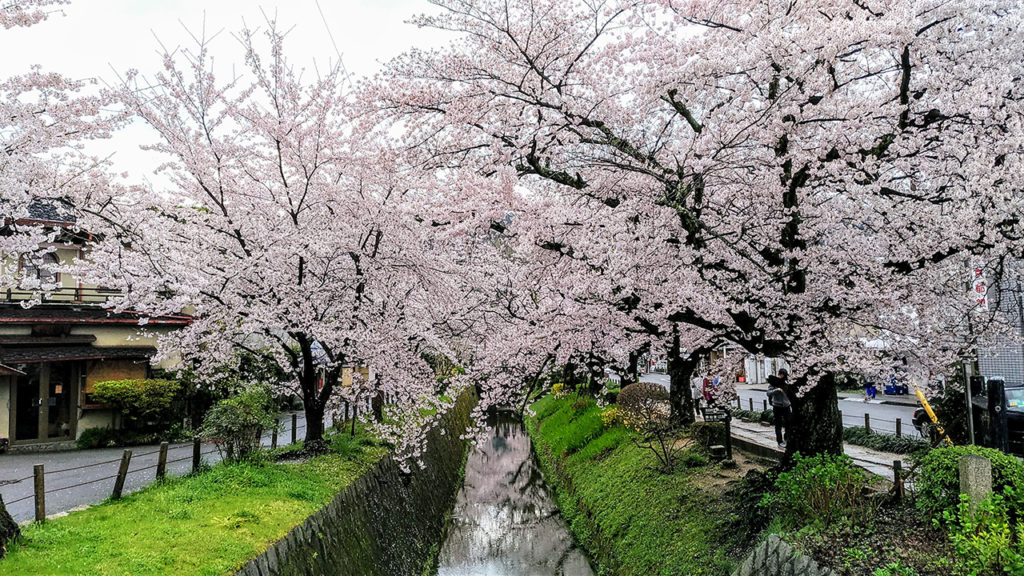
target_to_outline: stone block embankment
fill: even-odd
[[[731,576],[835,576],[831,570],[819,567],[815,561],[808,557],[799,553],[776,535],[771,535],[763,544],[754,550],[735,572]]]
[[[427,444],[421,459],[423,467],[410,463],[411,473],[403,473],[395,460],[389,456],[385,458],[353,484],[341,492],[326,506],[309,517],[265,552],[242,567],[235,576],[392,576],[419,575],[435,559],[444,535],[446,518],[450,512],[459,489],[468,443],[462,436],[470,422],[470,413],[477,399],[468,392],[462,396],[437,426],[428,433]]]

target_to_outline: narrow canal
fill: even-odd
[[[448,536],[440,553],[438,576],[594,576],[584,555],[574,546],[566,526],[532,455],[530,439],[521,423],[506,417],[492,417],[487,439],[476,444],[468,457],[464,485],[458,495]]]

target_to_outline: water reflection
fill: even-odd
[[[490,439],[478,443],[468,457],[464,485],[458,496],[448,537],[441,551],[438,576],[592,576],[593,572],[583,554],[574,547],[565,525],[537,467],[531,456],[530,441],[521,423],[499,417],[491,422]]]

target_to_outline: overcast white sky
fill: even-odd
[[[351,76],[367,76],[379,69],[379,65],[413,46],[427,47],[440,45],[446,38],[437,31],[419,29],[404,22],[412,15],[434,9],[424,0],[319,0],[319,9],[316,0],[74,0],[45,22],[29,28],[0,31],[0,78],[27,71],[33,64],[72,78],[97,78],[104,82],[116,83],[116,74],[134,68],[145,74],[161,68],[157,39],[169,48],[191,45],[190,31],[200,35],[204,22],[207,36],[220,32],[213,47],[220,64],[230,59],[240,62],[241,54],[231,32],[238,30],[244,21],[252,27],[264,25],[264,14],[276,16],[280,29],[290,29],[286,47],[292,64],[312,69],[314,61],[322,66],[336,60],[335,43]],[[137,126],[98,148],[105,154],[113,151],[116,168],[140,177],[156,164],[137,151],[138,145],[154,138]]]

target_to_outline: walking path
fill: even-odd
[[[908,469],[910,464],[908,456],[878,451],[859,446],[844,443],[844,451],[855,463],[867,471],[891,481],[894,479],[893,464],[895,460],[900,460],[904,470]],[[758,445],[765,451],[773,452],[780,459],[784,453],[775,442],[775,436],[774,427],[765,424],[745,422],[734,418],[731,424],[733,437]]]
[[[34,519],[34,493],[33,466],[39,464],[45,465],[45,505],[47,516],[62,515],[72,510],[102,502],[110,497],[124,447],[42,453],[19,453],[0,455],[0,492],[9,512],[17,522],[24,523]],[[133,452],[123,491],[126,495],[153,483],[155,476],[159,446],[136,446],[128,448]],[[180,476],[192,471],[192,443],[182,443],[169,446],[167,461],[167,476]],[[278,439],[280,446],[291,444],[291,413],[281,415],[281,432]],[[218,463],[221,458],[214,444],[203,444],[201,448],[202,460],[208,464]],[[305,426],[304,413],[297,414],[297,438],[302,439]],[[265,446],[271,445],[272,437],[268,433],[262,440]]]

